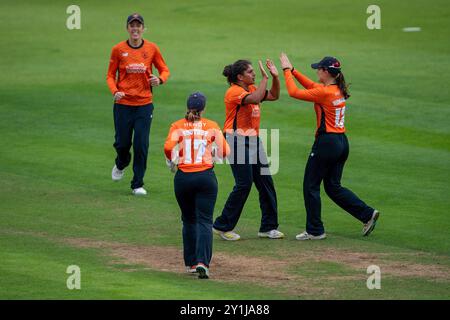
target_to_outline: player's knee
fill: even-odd
[[[308,180],[304,180],[303,185],[303,190],[306,192],[315,193],[319,191],[320,193],[320,183],[316,183]]]
[[[192,215],[183,215],[182,218],[183,223],[190,224],[195,224],[196,222],[196,218],[194,214]]]
[[[235,191],[243,193],[249,193],[251,189],[252,185],[252,181],[241,181],[237,183],[235,187]]]
[[[131,148],[131,144],[123,143],[116,143],[113,145],[117,152],[125,154],[125,153],[129,153]]]
[[[204,216],[199,216],[197,222],[199,225],[201,227],[207,230],[208,229],[212,229],[213,224],[212,217]]]
[[[331,196],[335,194],[340,191],[341,185],[339,184],[329,182],[325,182],[324,185],[325,193],[326,191],[327,195]]]
[[[134,142],[133,147],[133,151],[136,153],[147,153],[148,151],[148,147],[149,147],[148,143],[143,143],[145,142],[136,141],[138,142]]]

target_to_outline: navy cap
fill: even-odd
[[[127,21],[127,25],[131,23],[133,21],[138,21],[142,24],[144,24],[144,20],[142,16],[140,14],[136,13],[135,13],[128,16]]]
[[[206,103],[206,97],[200,92],[195,92],[190,95],[187,100],[187,108],[189,109],[193,109],[199,111],[200,111],[204,110]]]
[[[320,62],[311,64],[311,67],[314,69],[324,68],[325,69],[331,73],[338,74],[341,70],[341,65],[339,61],[334,57],[333,57],[328,56],[323,58]]]

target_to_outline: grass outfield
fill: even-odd
[[[372,1],[244,1],[179,1],[142,2],[134,7],[119,1],[78,1],[82,18],[81,30],[68,31],[65,27],[67,3],[48,1],[19,1],[0,4],[0,75],[0,229],[0,299],[10,299],[332,299],[450,299],[450,220],[449,177],[450,155],[449,62],[450,8],[446,0],[420,1],[376,1],[381,8],[382,30],[371,31],[366,28],[366,9]],[[362,226],[323,195],[323,218],[329,239],[318,242],[298,242],[294,236],[305,228],[305,215],[301,189],[304,166],[313,140],[315,120],[312,104],[288,98],[284,84],[279,101],[263,104],[261,128],[280,129],[280,170],[274,177],[279,203],[279,228],[288,238],[276,241],[257,239],[260,215],[257,193],[253,189],[237,228],[243,240],[232,244],[215,238],[211,281],[202,281],[183,273],[180,214],[173,192],[173,176],[165,166],[162,148],[170,123],[183,117],[186,95],[199,89],[208,96],[207,117],[224,123],[223,95],[227,86],[221,73],[224,66],[241,57],[256,61],[270,56],[279,65],[278,55],[283,49],[296,67],[315,79],[309,64],[328,54],[340,57],[352,91],[346,114],[346,125],[351,149],[342,183],[383,213],[372,236],[363,239],[360,234]],[[145,37],[159,45],[172,74],[167,84],[155,90],[155,106],[145,184],[150,196],[135,199],[130,193],[131,168],[127,169],[124,181],[113,183],[109,177],[114,158],[113,141],[112,99],[105,82],[111,46],[126,38],[125,19],[133,10],[142,13],[148,25]],[[234,183],[229,166],[219,165],[215,168],[220,187],[214,216],[218,216]],[[75,264],[82,268],[81,290],[66,289],[66,267]],[[367,266],[374,264],[382,268],[381,290],[367,290]],[[404,33],[402,27],[422,27],[422,32]]]

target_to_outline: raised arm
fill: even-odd
[[[321,103],[323,96],[323,86],[318,86],[314,88],[310,89],[299,89],[296,85],[292,73],[289,69],[285,69],[284,74],[286,86],[289,96],[297,99],[314,102]]]
[[[280,90],[280,84],[278,71],[275,65],[271,60],[267,59],[266,61],[266,65],[270,72],[272,76],[272,86],[270,90],[269,90],[265,99],[263,100],[269,101],[273,101],[278,99],[279,98]]]
[[[300,84],[306,89],[310,89],[321,85],[313,81],[301,73],[293,67],[287,55],[283,52],[282,52],[280,56],[280,61],[284,72],[287,69],[289,69]]]
[[[296,69],[293,68],[292,73],[299,83],[306,89],[311,89],[320,86],[320,84],[315,82],[306,76],[301,73]]]
[[[248,95],[242,100],[242,104],[259,104],[264,98],[266,94],[268,78],[268,76],[262,65],[262,61],[259,61],[259,67],[263,78],[262,79],[258,87],[255,91]]]

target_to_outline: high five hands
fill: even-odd
[[[268,59],[266,59],[266,66],[273,78],[274,77],[278,77],[278,71],[275,65],[272,60]],[[264,78],[268,78],[268,75],[264,68],[261,60],[258,61],[260,70],[263,77]]]
[[[268,77],[267,73],[264,68],[260,59],[258,62],[262,77],[266,79],[268,79]]]
[[[275,65],[272,60],[268,59],[266,61],[266,65],[268,69],[272,76],[273,77],[278,77],[278,71]]]
[[[288,69],[292,70],[292,65],[286,53],[282,52],[280,55],[280,60],[282,69]]]

